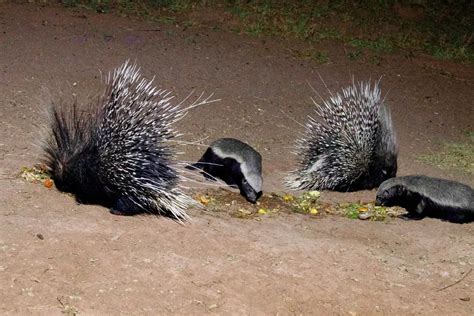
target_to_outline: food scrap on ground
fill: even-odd
[[[228,213],[230,216],[245,219],[258,218],[263,216],[270,217],[283,213],[289,214],[293,213],[297,213],[310,216],[316,218],[324,217],[330,215],[346,217],[353,219],[381,221],[394,217],[398,217],[406,212],[404,209],[399,207],[389,207],[375,206],[373,202],[342,203],[336,204],[326,202],[321,199],[321,193],[318,191],[311,191],[305,192],[299,195],[269,193],[265,193],[256,204],[248,203],[245,199],[236,192],[222,188],[218,189],[209,189],[204,192],[195,193],[194,197],[199,203],[205,206],[206,210],[215,214],[220,213]]]

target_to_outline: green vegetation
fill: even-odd
[[[418,156],[418,160],[427,163],[434,165],[442,169],[452,169],[465,172],[470,175],[474,175],[474,131],[467,132],[469,138],[468,141],[460,143],[447,143],[443,144],[443,147],[440,152]]]
[[[371,49],[377,52],[388,53],[393,52],[394,48],[393,42],[385,38],[379,38],[375,40],[370,40],[354,38],[349,40],[349,44],[356,48],[362,49],[365,48]]]
[[[51,178],[51,176],[48,172],[46,166],[41,164],[37,164],[32,167],[25,167],[21,168],[21,172],[20,170],[19,176],[29,182],[36,183],[42,183],[45,187],[50,188],[55,184]]]
[[[291,202],[293,210],[298,213],[317,215],[319,212],[320,204],[319,206],[320,191],[309,191],[304,193],[300,197],[296,197],[287,194],[283,196],[282,200],[285,202]]]
[[[339,208],[344,216],[351,219],[362,219],[366,220],[369,219],[373,221],[384,221],[390,216],[394,217],[399,215],[401,213],[393,210],[389,211],[389,208],[381,206],[375,206],[371,203],[342,203],[344,204],[339,204]]]
[[[324,64],[328,62],[329,62],[329,55],[325,52],[315,51],[317,52],[313,52],[310,56],[310,58],[314,60],[320,64]]]
[[[356,203],[351,203],[349,204],[340,206],[345,210],[345,216],[352,219],[358,219],[359,215],[359,210],[362,206],[360,204]]]
[[[29,182],[43,182],[43,181],[51,178],[51,176],[47,171],[45,166],[41,165],[35,165],[32,167],[22,167],[19,176]]]
[[[229,31],[242,32],[256,36],[266,35],[301,39],[311,43],[323,41],[341,41],[358,50],[346,54],[349,59],[356,60],[367,54],[387,54],[401,49],[411,53],[427,53],[437,58],[472,63],[474,62],[474,45],[473,41],[474,7],[473,1],[413,0],[372,0],[362,1],[332,0],[326,1],[298,0],[294,1],[248,0],[150,0],[146,1],[110,0],[61,0],[66,7],[81,7],[103,13],[116,12],[123,14],[140,16],[170,23],[187,19],[186,14],[193,10],[197,11],[203,8],[212,8],[219,14],[228,13],[234,20],[229,25]],[[220,25],[219,28],[226,29],[226,25]]]

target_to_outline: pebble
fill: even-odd
[[[372,212],[363,212],[359,214],[358,217],[359,219],[364,220],[370,219],[373,215]]]

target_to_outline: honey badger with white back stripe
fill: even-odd
[[[434,217],[458,223],[465,223],[474,221],[474,190],[466,184],[448,180],[419,175],[410,175],[388,179],[381,184],[378,190],[375,204],[387,206],[400,206],[404,208],[409,212],[408,217],[415,219],[420,219],[424,217]]]
[[[196,168],[202,169],[207,177],[213,177],[220,178],[229,185],[238,185],[240,192],[250,203],[255,203],[262,193],[262,186],[263,182],[262,175],[262,159],[260,154],[249,145],[239,140],[231,138],[221,138],[212,143],[198,162],[192,166]]]

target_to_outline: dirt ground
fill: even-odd
[[[346,59],[344,44],[318,44],[330,53],[331,62],[325,65],[293,57],[292,51],[307,44],[268,37],[254,37],[225,32],[206,27],[185,28],[96,13],[30,5],[0,4],[0,313],[165,314],[279,314],[364,315],[381,314],[474,315],[474,261],[474,224],[459,225],[432,219],[417,221],[390,219],[384,222],[362,221],[333,216],[318,218],[297,214],[285,214],[247,219],[189,209],[192,221],[182,226],[169,219],[150,216],[122,217],[111,215],[104,207],[77,205],[72,197],[20,179],[17,175],[21,168],[37,163],[41,153],[35,144],[40,137],[37,126],[45,122],[43,112],[49,100],[63,93],[75,93],[81,98],[100,92],[100,71],[107,72],[128,59],[138,61],[147,77],[156,76],[156,82],[183,98],[192,90],[212,92],[222,101],[193,110],[177,127],[184,133],[182,140],[209,143],[218,137],[229,136],[246,140],[262,153],[264,160],[265,191],[284,192],[280,177],[296,164],[291,147],[302,128],[290,118],[303,123],[312,112],[310,84],[324,96],[328,95],[320,76],[332,92],[355,79],[363,80],[383,76],[382,88],[392,112],[400,144],[399,175],[418,173],[458,180],[473,185],[473,179],[459,172],[443,170],[415,161],[416,155],[438,150],[442,141],[460,141],[466,130],[473,130],[474,67],[433,60],[428,57],[407,58],[401,54],[383,57],[380,65]],[[330,201],[372,201],[376,191],[346,194],[323,192],[323,197]],[[194,161],[203,152],[203,147],[183,146],[180,159]],[[207,20],[226,18],[208,13]]]

